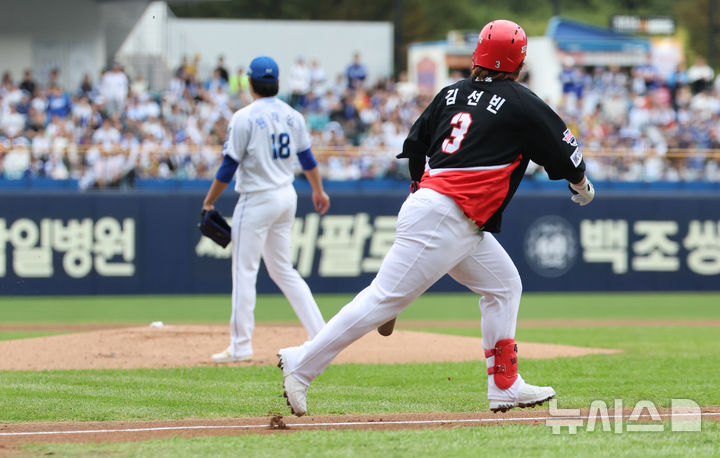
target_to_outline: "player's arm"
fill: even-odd
[[[581,149],[575,137],[562,120],[550,107],[533,94],[529,103],[523,105],[523,109],[530,118],[526,124],[529,128],[526,134],[526,140],[530,154],[530,159],[543,167],[551,180],[564,179],[568,181],[568,186],[573,195],[571,199],[582,206],[587,205],[594,197],[595,192],[592,184],[586,176],[586,166],[582,156]]]
[[[234,114],[229,123],[223,148],[223,160],[209,189],[203,202],[203,210],[210,210],[214,209],[214,204],[221,194],[224,192],[232,178],[247,147],[249,136],[249,122],[237,113]]]
[[[588,176],[583,176],[582,182],[574,183],[570,182],[568,185],[569,189],[573,195],[571,197],[572,201],[579,204],[580,206],[584,206],[590,203],[594,199],[595,191],[594,186],[587,177]]]
[[[551,180],[565,179],[572,183],[581,183],[584,177],[586,167],[577,141],[560,117],[545,103],[533,95],[530,101],[522,107],[528,118],[525,124],[528,128],[525,134],[525,139],[531,160],[544,167]]]
[[[409,160],[408,165],[410,176],[413,182],[419,182],[421,179],[424,173],[426,162],[426,154],[428,149],[427,145],[417,141],[409,137],[404,141],[403,148],[403,152],[396,157],[401,158],[408,158]]]
[[[431,115],[434,109],[435,101],[433,101],[418,118],[413,124],[408,135],[403,144],[403,150],[396,158],[409,158],[408,166],[412,182],[411,188],[414,192],[416,186],[420,181],[425,171],[426,159],[431,141],[429,128]]]
[[[326,213],[330,206],[330,201],[329,197],[324,191],[321,175],[317,166],[317,162],[310,148],[297,153],[298,158],[304,173],[312,188],[312,200],[315,210],[322,215]]]
[[[203,210],[209,211],[214,209],[214,204],[221,194],[224,192],[232,178],[238,166],[238,162],[229,156],[227,155],[223,155],[223,160],[207,193],[203,202]]]

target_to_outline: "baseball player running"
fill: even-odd
[[[530,159],[545,167],[550,179],[568,179],[574,202],[586,206],[594,197],[594,188],[585,175],[585,166],[575,138],[555,112],[527,88],[516,82],[526,54],[527,39],[522,27],[510,21],[496,20],[482,28],[473,57],[472,76],[442,89],[413,125],[399,157],[408,157],[413,190],[399,211],[395,241],[372,283],[334,316],[316,337],[301,346],[281,349],[278,354],[284,378],[285,395],[293,413],[299,416],[306,412],[306,397],[309,383],[322,372],[339,352],[361,336],[394,318],[407,306],[446,273],[481,296],[479,304],[482,314],[482,340],[488,371],[488,396],[490,409],[495,412],[541,404],[556,395],[553,388],[527,384],[518,373],[517,346],[514,339],[522,286],[518,272],[511,259],[492,234],[500,231],[501,215],[516,190]]]
[[[297,196],[292,183],[294,178],[292,159],[297,157],[312,188],[312,200],[315,210],[323,214],[329,209],[330,199],[324,191],[316,161],[310,148],[311,140],[302,115],[277,98],[279,69],[275,61],[268,56],[259,56],[252,61],[249,68],[250,86],[254,101],[234,114],[229,123],[227,137],[223,150],[223,161],[203,202],[203,210],[213,210],[215,202],[225,189],[234,174],[236,178],[235,189],[240,195],[234,211],[231,228],[232,248],[232,313],[230,322],[231,342],[226,350],[212,356],[212,360],[219,363],[250,360],[252,356],[251,338],[254,328],[254,311],[256,299],[256,279],[261,256],[270,276],[287,298],[311,339],[324,327],[324,321],[308,286],[292,266],[290,259],[291,229],[296,212]]]

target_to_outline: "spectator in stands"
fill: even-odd
[[[239,66],[235,74],[231,77],[229,83],[229,87],[231,94],[236,95],[243,93],[247,93],[249,86],[249,78],[243,66]]]
[[[94,132],[92,136],[93,145],[101,145],[107,150],[113,149],[114,145],[118,144],[121,138],[120,133],[112,124],[110,120],[106,118],[103,121],[101,127]]]
[[[219,77],[227,84],[229,81],[229,74],[227,70],[225,65],[224,56],[220,55],[218,58],[217,67],[216,65],[215,71],[219,72]]]
[[[341,97],[345,91],[348,87],[346,76],[343,72],[336,75],[335,81],[331,85],[330,89],[336,97]]]
[[[354,89],[363,86],[367,76],[367,70],[365,66],[362,62],[360,53],[356,51],[353,55],[353,60],[346,70],[347,88]]]
[[[714,71],[707,63],[706,59],[701,56],[696,56],[693,64],[687,71],[689,83],[693,94],[694,95],[707,89],[709,89],[712,84],[714,77]]]
[[[401,101],[404,103],[409,103],[417,97],[419,93],[418,85],[408,80],[408,76],[406,71],[401,71],[398,76],[398,81],[395,85],[395,88]]]
[[[77,94],[80,97],[86,97],[90,100],[94,100],[97,95],[98,95],[98,91],[94,83],[93,83],[91,75],[89,73],[85,73],[79,86]]]
[[[316,96],[317,96],[323,93],[325,88],[325,83],[327,82],[327,78],[325,72],[317,58],[312,58],[310,66],[310,92]]]
[[[161,107],[154,98],[150,97],[149,93],[145,92],[138,96],[139,108],[142,115],[143,119],[154,118],[159,118],[161,115]]]
[[[222,74],[220,69],[216,68],[213,72],[211,78],[207,81],[205,89],[208,93],[215,93],[219,89],[223,92],[227,90],[227,79],[222,78]]]
[[[563,61],[563,66],[560,75],[560,80],[562,84],[562,88],[563,96],[561,104],[568,112],[572,116],[580,106],[584,93],[585,87],[589,85],[592,79],[585,74],[583,70],[575,66],[574,59],[567,57]]]
[[[181,62],[176,69],[174,73],[174,75],[183,79],[185,78],[186,72],[186,68],[188,65],[188,59],[186,55],[181,56]]]
[[[119,63],[116,62],[112,65],[111,69],[104,74],[100,86],[100,94],[103,98],[107,112],[111,116],[121,111],[123,108],[128,95],[129,84],[127,76],[123,71]]]
[[[650,92],[652,92],[661,87],[660,78],[654,65],[649,63],[647,64],[640,65],[632,69],[632,73],[633,81],[632,80],[633,91],[637,94],[643,95]]]
[[[214,107],[228,106],[230,99],[227,89],[227,84],[217,84],[208,89],[206,96],[206,101],[211,103]],[[220,81],[224,83],[224,80],[220,80]]]
[[[193,57],[192,63],[183,58],[184,62],[183,72],[187,80],[197,80],[201,57],[199,53],[196,53]]]
[[[290,89],[290,97],[289,104],[298,111],[302,111],[306,103],[306,98],[311,89],[311,69],[306,65],[305,60],[302,56],[298,56],[295,61],[294,65],[290,69],[288,77],[288,86]]]
[[[130,85],[130,93],[134,96],[141,97],[147,95],[148,90],[149,88],[148,83],[142,75],[138,73],[135,77]]]
[[[22,90],[22,94],[20,100],[18,100],[16,104],[16,111],[24,116],[27,116],[31,105],[31,100],[29,95],[26,91]]]
[[[32,98],[9,75],[0,81],[0,155],[13,151],[10,162],[0,159],[14,167],[8,175],[0,168],[0,176],[24,176],[73,177],[81,180],[81,188],[114,181],[101,173],[104,167],[117,167],[120,160],[106,155],[115,149],[132,167],[134,176],[150,177],[162,174],[182,178],[202,178],[210,176],[217,166],[216,148],[221,145],[227,123],[233,111],[248,104],[244,68],[231,77],[229,88],[213,83],[213,92],[192,78],[174,77],[160,99],[132,88],[132,97],[114,113],[106,112],[103,97],[96,97],[89,74],[83,80],[88,84],[69,99],[59,98],[55,86],[45,89],[38,85]],[[681,69],[664,82],[664,87],[652,90],[642,70],[597,67],[589,74],[579,68],[572,92],[577,106],[560,105],[557,109],[584,141],[585,153],[605,179],[626,180],[720,180],[720,165],[701,148],[720,148],[720,92],[707,90],[692,94]],[[344,72],[334,84],[327,84],[322,92],[306,94],[305,110],[314,145],[329,152],[318,156],[322,167],[332,167],[332,177],[347,179],[389,176],[394,163],[391,152],[430,99],[425,95],[418,95],[402,73],[397,80],[381,79],[354,89],[349,89]],[[677,148],[698,152],[691,158],[673,158]],[[646,89],[632,92],[634,82],[628,75],[641,79]],[[601,148],[616,154],[591,157],[592,151]],[[23,147],[32,151],[30,162],[24,160]],[[360,145],[363,153],[356,156],[350,145]]]
[[[167,87],[165,92],[165,96],[166,100],[170,103],[175,103],[182,99],[184,93],[186,88],[185,77],[181,71],[180,74],[173,75]]]
[[[58,116],[57,114],[53,116],[49,116],[50,120],[46,127],[46,134],[51,142],[56,136],[64,134],[65,128],[64,130],[65,119]]]
[[[185,82],[185,92],[184,94],[187,99],[189,99],[189,103],[196,103],[202,101],[201,90],[201,85],[195,78],[194,74],[187,74]]]
[[[55,67],[50,70],[49,75],[48,83],[47,85],[48,87],[52,86],[56,86],[61,87],[62,85],[60,81],[60,68],[56,67]]]
[[[87,95],[82,95],[76,99],[76,103],[72,104],[72,119],[74,124],[82,128],[86,128],[92,126],[93,116],[93,109],[89,102]]]
[[[0,94],[6,94],[13,86],[13,81],[11,73],[9,71],[5,71],[2,76],[2,80],[0,82]]]
[[[26,121],[24,116],[17,112],[16,105],[10,103],[9,108],[9,112],[4,114],[0,120],[0,128],[8,137],[12,138],[20,136],[24,132]]]
[[[562,87],[562,91],[564,95],[566,95],[574,92],[576,83],[576,79],[575,75],[578,70],[574,66],[574,59],[567,57],[562,60],[562,68],[559,77]]]
[[[689,79],[684,63],[679,63],[673,72],[671,73],[666,81],[666,85],[670,92],[672,107],[676,112],[678,109],[678,105],[677,98],[679,90],[689,85]]]
[[[187,121],[187,114],[182,111],[177,103],[173,103],[170,107],[170,110],[162,115],[173,133],[178,134],[182,131]]]
[[[33,175],[31,156],[27,140],[22,137],[19,137],[8,143],[8,150],[4,158],[4,174],[7,179],[18,179]]]
[[[10,73],[7,71],[3,77],[3,81],[0,87],[0,94],[2,94],[6,104],[16,104],[20,102],[24,94],[25,94],[13,80]]]
[[[48,90],[47,103],[47,113],[49,117],[57,116],[64,119],[70,115],[72,106],[69,96],[63,92],[59,86],[55,85],[56,86],[50,86]]]
[[[127,122],[136,121],[142,121],[147,118],[142,111],[139,102],[138,97],[132,96],[127,102],[125,106],[124,115]]]
[[[45,156],[50,153],[50,142],[45,132],[44,128],[40,127],[36,132],[29,134],[31,141],[31,150],[33,157],[41,157]]]
[[[45,127],[47,120],[45,109],[39,110],[31,104],[29,108],[25,125],[28,131],[32,131],[36,132]]]
[[[37,82],[32,78],[32,69],[26,69],[23,74],[23,78],[19,86],[21,90],[25,91],[29,96],[30,98],[34,97],[37,87]]]

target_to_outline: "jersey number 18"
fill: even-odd
[[[289,148],[290,138],[287,133],[283,132],[278,135],[277,141],[276,142],[275,133],[271,134],[271,138],[273,153],[273,159],[287,159],[290,155],[290,146]]]

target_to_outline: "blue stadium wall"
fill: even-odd
[[[230,248],[222,249],[200,235],[197,225],[204,189],[164,191],[101,192],[83,193],[61,190],[17,191],[7,190],[0,195],[0,295],[195,293],[230,293]],[[582,208],[572,204],[560,186],[544,189],[522,188],[505,213],[502,233],[497,236],[521,272],[525,291],[623,291],[720,290],[720,201],[717,190],[634,192],[605,190],[590,206]],[[333,190],[331,213],[321,217],[312,211],[307,187],[301,183],[297,218],[293,235],[293,261],[314,292],[356,292],[368,285],[393,239],[397,212],[407,194],[403,189]],[[228,190],[218,202],[218,208],[229,218],[237,197]],[[258,293],[279,292],[262,267],[258,279]],[[432,291],[464,291],[462,287],[446,276],[433,287]]]

